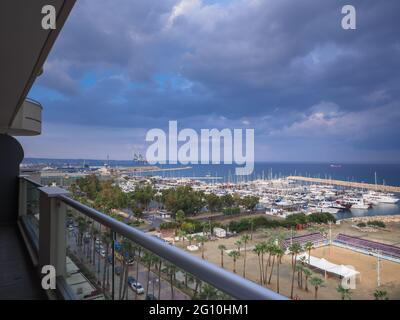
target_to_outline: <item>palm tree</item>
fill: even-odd
[[[205,284],[202,289],[201,294],[200,292],[199,298],[202,300],[217,300],[219,291],[214,287],[208,284]]]
[[[163,260],[160,258],[158,258],[158,300],[160,300],[161,294],[161,273]]]
[[[92,227],[92,234],[93,250],[93,259],[92,257],[93,266],[97,265],[96,264],[95,262],[96,254],[96,241],[99,237],[99,232],[93,225]],[[100,272],[99,270],[98,272]]]
[[[345,288],[340,283],[336,289],[337,291],[341,296],[341,299],[344,300],[347,298],[349,300],[351,300],[351,293],[352,293],[349,288]]]
[[[236,262],[240,255],[239,251],[233,250],[229,252],[228,257],[229,255],[232,259],[233,257],[233,272],[236,273]]]
[[[193,239],[194,239],[192,235],[188,234],[190,235],[186,235],[188,236],[186,237],[189,242],[189,246],[191,246]]]
[[[110,245],[111,239],[111,234],[109,231],[102,233],[102,242],[105,244],[106,248],[106,254],[104,259],[103,276],[103,284],[102,286],[104,291],[106,291],[109,286],[109,267],[108,258]],[[106,274],[107,276],[107,284],[106,281]]]
[[[142,260],[147,267],[146,285],[146,296],[147,296],[149,292],[149,288],[150,276],[151,266],[153,262],[154,258],[153,254],[148,251],[146,251],[143,256]]]
[[[242,244],[243,243],[239,240],[238,239],[235,243],[235,245],[236,245],[238,249],[237,250],[239,253],[240,255],[240,251]]]
[[[226,246],[221,244],[221,245],[218,246],[219,251],[220,249],[221,259],[221,267],[224,268],[224,251],[226,250]]]
[[[268,243],[264,241],[260,243],[261,257],[262,275],[263,280],[262,284],[266,284],[266,280],[267,274],[268,262],[266,265],[264,260],[265,256],[265,252],[266,254],[268,251]],[[265,264],[265,269],[264,267]]]
[[[309,241],[304,245],[304,248],[307,252],[308,250],[308,264],[310,264],[310,258],[311,250],[314,249],[314,245],[313,242]]]
[[[263,282],[263,270],[261,254],[263,249],[262,247],[262,243],[257,243],[259,244],[256,244],[254,249],[253,250],[254,253],[257,254],[258,258],[259,269],[260,273],[260,283],[262,286]]]
[[[305,268],[305,266],[306,262],[305,264],[306,257],[304,256],[303,255],[300,259],[301,265],[301,267],[302,268],[298,269],[300,278],[299,283],[299,285],[302,289],[303,287],[303,272]]]
[[[308,281],[309,277],[313,274],[312,273],[308,268],[303,268],[303,272],[305,276],[305,291],[308,292]]]
[[[166,263],[166,267],[167,273],[168,274],[170,278],[169,278],[171,293],[171,300],[174,300],[173,280],[174,279],[175,269],[175,265],[174,265],[170,263]]]
[[[86,231],[87,227],[86,221],[82,218],[84,217],[79,216],[77,219],[78,227],[78,237],[77,242],[79,250],[80,249],[82,255],[83,236]]]
[[[377,300],[387,300],[389,299],[387,295],[387,291],[379,290],[375,290],[373,294],[373,295],[376,301]]]
[[[187,233],[183,230],[179,230],[178,235],[181,239],[182,243],[183,247],[184,246],[185,238],[187,235]]]
[[[127,280],[129,272],[129,260],[131,259],[132,243],[132,242],[127,239],[123,239],[121,243],[122,262],[122,270],[120,274],[119,298],[122,301],[128,291],[128,284]],[[121,292],[121,288],[123,288],[122,294]]]
[[[297,276],[298,288],[302,288],[302,279],[301,279],[303,271],[303,265],[301,264],[297,264],[296,266]]]
[[[139,268],[141,257],[142,248],[140,245],[138,248],[138,253],[136,259],[136,281],[138,281],[139,275]],[[135,300],[137,300],[138,294],[137,290],[135,290]]]
[[[204,236],[196,236],[196,241],[197,241],[201,243],[201,251],[202,259],[205,259],[204,255],[204,251],[205,247],[204,244],[206,240],[206,237]]]
[[[270,239],[265,243],[264,247],[265,253],[268,253],[268,257],[265,267],[264,284],[267,284],[268,270],[268,266],[271,266],[271,259],[273,251],[274,244],[273,243],[272,239]]]
[[[250,240],[253,240],[254,226],[254,221],[252,218],[250,221]]]
[[[316,301],[318,297],[318,289],[323,286],[324,282],[321,278],[317,277],[313,277],[310,279],[310,283],[313,287],[314,286],[315,291],[315,295],[314,296]]]
[[[243,277],[246,278],[246,257],[247,243],[250,239],[250,236],[247,234],[246,234],[241,237],[241,240],[244,244],[244,256],[243,273]]]
[[[197,278],[195,278],[196,285],[195,286],[193,298],[196,298],[199,290],[199,287],[201,287],[201,280]]]
[[[292,243],[292,244],[289,248],[289,250],[292,256],[293,266],[292,275],[291,294],[290,298],[293,299],[294,282],[295,276],[296,266],[297,260],[297,256],[302,250],[301,246],[299,243],[295,242],[296,243]]]
[[[271,282],[273,271],[274,266],[275,262],[276,254],[276,249],[277,249],[276,245],[271,245],[270,249],[270,253],[272,257],[272,263],[271,267],[270,274],[268,281],[268,284],[272,283]]]
[[[279,284],[280,278],[280,269],[281,259],[284,254],[284,250],[279,246],[277,246],[275,250],[275,253],[277,257],[277,293],[279,293],[280,289],[280,282]]]

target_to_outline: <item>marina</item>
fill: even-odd
[[[367,216],[400,215],[399,199],[400,187],[387,185],[378,183],[377,174],[371,174],[376,183],[356,182],[365,179],[366,173],[360,172],[360,168],[371,170],[378,168],[386,174],[380,177],[387,180],[392,176],[398,175],[397,168],[391,165],[370,167],[364,165],[340,167],[318,164],[313,165],[296,164],[290,165],[284,164],[274,166],[284,172],[273,172],[272,167],[268,170],[265,165],[256,163],[256,171],[253,176],[235,177],[231,174],[230,168],[226,166],[155,166],[143,165],[129,166],[127,162],[121,161],[111,161],[70,160],[25,164],[23,169],[37,169],[40,173],[42,182],[47,185],[54,185],[66,187],[78,179],[94,173],[102,180],[113,179],[123,192],[132,192],[138,184],[150,184],[159,192],[165,189],[174,188],[181,186],[189,186],[194,190],[221,197],[227,194],[241,198],[251,196],[258,198],[258,203],[255,209],[258,213],[262,212],[268,215],[284,218],[294,213],[303,213],[308,214],[318,212],[330,213],[338,219]],[[289,174],[285,177],[284,173],[296,172],[300,169],[309,171],[325,169],[327,173],[333,170],[343,170],[348,167],[358,173],[360,178],[355,177],[346,181],[327,174],[314,174],[315,177]],[[388,168],[395,170],[389,173]]]
[[[378,191],[389,192],[400,193],[400,187],[396,186],[382,185],[366,183],[355,182],[351,181],[347,181],[331,179],[316,178],[300,176],[289,176],[288,179],[306,182],[326,184],[327,185],[333,185],[353,188],[366,189],[374,190]]]

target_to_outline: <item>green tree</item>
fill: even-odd
[[[249,210],[254,210],[254,209],[259,202],[259,197],[253,196],[245,196],[240,200],[240,204],[244,207]]]
[[[293,299],[294,282],[295,276],[296,267],[297,261],[297,257],[300,252],[301,254],[302,249],[300,244],[296,242],[294,242],[289,248],[289,250],[292,256],[293,265],[292,268],[292,276],[291,289],[291,293],[290,298]]]
[[[348,288],[343,287],[340,283],[336,289],[337,291],[341,296],[341,300],[345,300],[346,299],[351,300],[351,293],[352,293],[350,289]]]
[[[278,246],[275,248],[275,252],[277,259],[277,293],[281,292],[280,291],[280,265],[282,262],[281,260],[285,252],[284,251],[280,246]]]
[[[227,249],[225,245],[222,244],[218,246],[219,251],[220,249],[221,259],[221,267],[224,268],[224,251]]]
[[[387,291],[381,290],[375,290],[373,294],[373,295],[376,301],[377,300],[387,300],[389,299],[387,295]]]
[[[175,215],[175,219],[178,224],[180,225],[184,222],[185,218],[185,214],[183,210],[178,210]]]
[[[210,193],[205,195],[205,198],[208,209],[211,212],[216,212],[221,211],[222,207],[223,207],[223,203],[219,196],[215,195],[214,193]]]
[[[305,276],[305,291],[307,292],[309,291],[308,286],[308,279],[312,276],[312,272],[307,268],[303,268],[303,272]]]
[[[236,273],[236,262],[240,255],[240,252],[235,250],[233,250],[229,252],[228,255],[229,256],[233,259],[233,272]]]
[[[199,299],[204,300],[217,300],[219,296],[219,291],[214,287],[208,284],[205,284],[202,288],[201,292],[199,296]]]
[[[315,292],[314,297],[316,301],[318,298],[318,289],[324,285],[324,281],[321,278],[317,277],[312,277],[310,280],[310,284],[314,287]]]
[[[278,247],[274,244],[272,244],[269,249],[269,251],[272,257],[272,262],[271,266],[270,275],[268,280],[268,284],[272,283],[271,282],[272,277],[273,273],[274,265],[275,265],[275,261],[277,254]]]
[[[304,268],[302,264],[297,264],[296,266],[297,276],[298,288],[302,288],[302,276],[303,270]]]
[[[254,248],[253,251],[256,255],[257,253],[258,261],[260,276],[260,283],[262,286],[263,282],[263,270],[262,257],[261,255],[263,251],[263,243],[257,243]]]
[[[120,278],[119,297],[120,300],[124,300],[126,298],[124,297],[128,295],[128,284],[127,280],[129,272],[129,264],[130,260],[132,257],[132,250],[133,246],[131,241],[127,239],[123,239],[121,242],[121,248],[122,262],[121,260],[122,266],[122,270],[120,274]],[[121,293],[121,288],[123,289]]]
[[[235,243],[235,244],[237,247],[237,249],[240,255],[240,250],[242,245],[242,241],[241,240],[237,240]]]
[[[250,239],[250,236],[247,234],[246,234],[241,237],[241,241],[244,245],[244,255],[243,272],[243,277],[246,278],[246,267],[247,249],[247,244]]]
[[[148,295],[149,291],[150,276],[151,266],[153,264],[154,260],[154,255],[148,251],[145,251],[143,256],[142,259],[143,263],[145,264],[147,268],[146,281],[146,296]]]
[[[234,200],[232,196],[233,195],[228,194],[226,194],[222,196],[221,199],[223,207],[228,208],[232,207],[234,204]]]
[[[166,209],[171,212],[175,214],[178,210],[182,210],[187,215],[197,214],[203,208],[205,203],[203,199],[203,193],[198,191],[193,190],[190,186],[181,186],[174,188],[166,189],[162,191],[161,199]]]
[[[310,264],[310,262],[311,250],[314,249],[314,243],[310,241],[308,241],[304,246],[304,248],[307,252],[308,250],[308,264]]]
[[[198,241],[201,245],[201,251],[202,259],[205,259],[204,254],[205,245],[204,245],[207,238],[204,236],[196,236],[196,241]]]
[[[190,235],[186,235],[188,236],[186,237],[189,242],[189,245],[190,247],[194,238],[193,236],[189,234]]]

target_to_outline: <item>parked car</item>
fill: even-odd
[[[142,285],[138,282],[133,282],[131,285],[132,290],[138,293],[139,294],[144,294],[144,289]]]
[[[111,264],[112,264],[113,260],[113,258],[110,254],[107,258],[108,263]]]
[[[101,251],[100,249],[100,256],[104,258],[106,256],[106,252],[103,248]]]
[[[129,275],[127,281],[129,285],[133,285],[131,284],[136,282],[136,279],[134,277],[130,276]]]
[[[115,273],[116,275],[120,275],[122,271],[122,267],[118,266],[116,266],[115,269]]]

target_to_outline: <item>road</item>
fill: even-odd
[[[76,244],[76,231],[68,231],[67,242],[68,249],[89,269],[99,282],[102,282],[104,266],[104,258],[100,256],[97,251],[95,257],[96,261],[94,266],[82,251]],[[128,275],[137,278],[138,282],[141,283],[146,293],[147,281],[147,267],[139,263],[138,277],[137,274],[137,265],[136,264],[129,266]],[[158,275],[151,271],[150,270],[148,286],[148,293],[158,297],[159,285]],[[171,290],[171,286],[169,282],[161,278],[160,300],[172,300]],[[174,295],[173,300],[189,300],[191,298],[176,287],[173,288]],[[114,275],[115,287],[115,298],[118,299],[119,291],[120,275]],[[136,295],[132,288],[129,285],[128,296],[128,300],[134,300]],[[145,299],[145,294],[138,294],[136,298],[141,300]],[[122,267],[122,263],[120,263],[118,259],[115,259],[116,263],[115,267],[119,266]],[[183,276],[179,277],[179,273],[176,278],[180,278],[180,281],[183,281]],[[98,269],[98,259],[100,258],[100,269]],[[112,272],[110,267],[110,273]],[[161,276],[165,278],[165,275]]]

